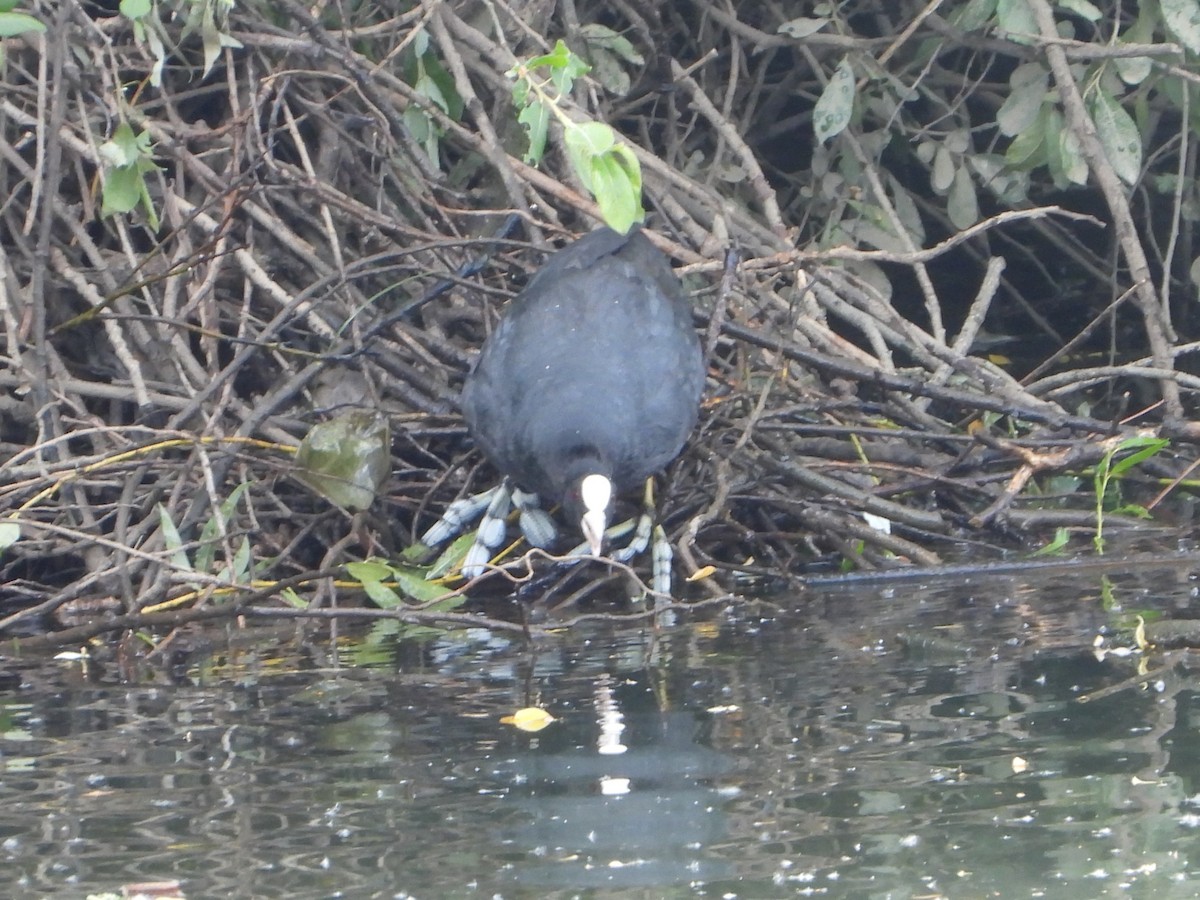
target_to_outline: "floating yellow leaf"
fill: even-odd
[[[506,716],[501,719],[502,724],[512,725],[520,730],[528,732],[536,732],[544,729],[556,719],[544,710],[534,707],[528,707],[520,710],[510,716]]]

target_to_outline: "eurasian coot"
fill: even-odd
[[[483,348],[463,390],[463,410],[473,439],[496,468],[516,485],[523,529],[530,543],[544,547],[555,535],[547,517],[534,511],[538,503],[521,492],[533,492],[544,505],[562,504],[570,520],[578,525],[593,554],[599,555],[613,496],[637,487],[676,457],[696,422],[705,375],[700,344],[692,323],[691,307],[665,256],[638,229],[625,236],[604,227],[555,252],[510,305]],[[503,525],[495,526],[496,513],[507,514],[507,494],[491,500],[476,547],[462,568],[467,577],[477,574],[503,538]]]

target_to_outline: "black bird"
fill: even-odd
[[[640,485],[676,457],[695,424],[705,376],[700,344],[692,323],[691,307],[665,256],[638,230],[624,236],[604,227],[555,252],[509,307],[486,343],[463,389],[463,408],[469,430],[486,457],[522,491],[536,493],[541,502],[562,504],[571,521],[577,523],[593,554],[599,555],[613,496]],[[463,573],[476,575],[502,536],[484,523],[479,532],[485,549],[468,557]],[[522,516],[522,525],[530,542],[542,546],[550,539],[538,518]]]

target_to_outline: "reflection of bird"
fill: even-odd
[[[522,490],[536,493],[543,502],[562,503],[571,521],[578,524],[592,552],[599,554],[613,495],[638,486],[676,457],[695,423],[704,380],[703,360],[688,301],[665,256],[639,231],[623,236],[603,227],[555,253],[514,301],[485,345],[463,391],[463,407],[469,429],[487,458]],[[479,531],[484,547],[468,557],[463,573],[475,575],[503,534],[485,520]],[[554,537],[547,518],[522,515],[522,526],[531,543],[542,546]]]

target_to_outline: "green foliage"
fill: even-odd
[[[777,29],[780,34],[797,39],[807,37],[822,30],[831,20],[827,17],[798,17],[782,23]]]
[[[214,66],[223,48],[241,48],[242,44],[229,33],[228,16],[235,4],[235,0],[121,0],[119,8],[121,14],[132,22],[136,41],[148,46],[155,61],[152,67],[150,81],[154,87],[162,87],[162,74],[169,47],[172,52],[179,53],[178,44],[191,34],[199,34],[202,42],[204,62],[203,75],[207,76]],[[161,7],[179,15],[183,22],[177,41],[171,41],[161,11]]]
[[[1061,527],[1056,530],[1053,538],[1047,543],[1034,552],[1031,556],[1054,556],[1059,555],[1067,548],[1070,538],[1070,532],[1065,528]]]
[[[0,0],[0,40],[29,33],[42,33],[46,32],[46,27],[40,20],[28,14],[14,11],[18,0]],[[0,66],[4,61],[4,47],[0,42]]]
[[[1193,54],[1200,54],[1200,5],[1194,0],[1160,0],[1159,4],[1165,25],[1170,34]]]
[[[813,113],[814,131],[819,142],[823,143],[841,133],[850,122],[854,111],[855,89],[855,79],[853,69],[848,57],[844,57],[839,63],[833,75],[827,83],[816,104]]]
[[[1037,24],[1032,12],[1026,0],[998,0],[996,11],[997,24],[1007,39],[1019,44],[1031,44],[1033,35],[1037,34]]]
[[[894,251],[924,245],[914,218],[901,217],[904,234],[873,192],[848,203],[846,186],[862,183],[863,153],[871,165],[883,163],[886,187],[897,213],[903,205],[928,210],[926,184],[895,167],[896,151],[911,146],[950,225],[963,230],[984,218],[980,211],[996,205],[1019,208],[1042,201],[1047,189],[1068,190],[1086,186],[1093,175],[1076,126],[1068,121],[1058,86],[1042,53],[1031,53],[1009,73],[1007,89],[975,85],[990,102],[960,102],[972,89],[962,83],[958,100],[935,86],[924,74],[948,59],[945,39],[930,37],[912,42],[906,68],[890,65],[882,72],[875,60],[858,50],[828,64],[825,83],[813,109],[814,152],[811,221],[820,226],[822,246],[845,243]],[[1183,77],[1174,56],[1121,56],[1102,52],[1104,48],[1173,42],[1195,53],[1200,47],[1200,5],[1194,0],[1158,0],[1125,6],[1120,15],[1095,0],[1070,0],[1053,4],[1060,39],[1094,44],[1098,52],[1072,59],[1071,72],[1103,154],[1125,186],[1145,186],[1169,198],[1179,192],[1178,177],[1172,173],[1146,179],[1149,138],[1165,123],[1188,116],[1192,131],[1200,130],[1200,88]],[[956,28],[1033,47],[1042,41],[1028,0],[961,0],[940,10]],[[837,4],[815,4],[815,17],[786,20],[777,31],[799,41],[816,32],[854,33],[854,24],[842,19]],[[946,109],[932,126],[921,105]],[[858,148],[835,139],[851,131]]]
[[[610,93],[617,96],[623,96],[628,93],[631,85],[631,71],[637,73],[645,64],[645,59],[624,36],[601,24],[592,23],[581,26],[579,35],[585,43],[585,54],[590,65],[593,77]]]
[[[111,138],[99,147],[99,154],[104,164],[102,215],[110,216],[130,213],[140,202],[151,230],[157,230],[159,222],[145,179],[145,174],[158,170],[151,153],[151,139],[148,131],[136,132],[126,121],[117,125]]]
[[[1169,444],[1166,439],[1143,436],[1133,436],[1122,441],[1106,453],[1094,471],[1096,530],[1093,542],[1097,553],[1104,553],[1104,515],[1109,511],[1142,516],[1148,515],[1143,507],[1132,505],[1122,505],[1119,490],[1119,479],[1136,466],[1162,451]]]
[[[514,103],[519,109],[518,120],[526,129],[530,141],[524,161],[537,165],[544,154],[551,116],[557,118],[563,129],[565,145],[573,168],[584,185],[595,197],[605,222],[615,230],[624,233],[645,217],[641,202],[642,184],[640,165],[632,150],[608,125],[597,122],[575,122],[562,111],[561,104],[568,95],[576,78],[588,71],[589,66],[559,39],[551,52],[519,64],[507,73],[514,81],[512,93]],[[624,53],[624,45],[610,41],[611,53]]]
[[[228,584],[245,583],[251,576],[251,547],[248,537],[243,535],[240,542],[234,549],[233,557],[218,565],[217,552],[222,544],[220,538],[232,520],[238,503],[249,488],[248,482],[237,485],[203,527],[193,561],[189,557],[178,529],[165,507],[158,505],[159,522],[166,548],[171,552],[171,563],[178,571],[201,573],[214,576]],[[193,588],[200,588],[200,582],[192,582]]]
[[[1097,130],[1097,134],[1116,173],[1126,184],[1132,185],[1136,183],[1141,174],[1142,154],[1141,132],[1133,119],[1112,94],[1100,86],[1090,97],[1089,111]]]
[[[1005,154],[1005,164],[1015,169],[1031,170],[1047,166],[1057,188],[1086,184],[1089,174],[1077,136],[1069,129],[1059,106],[1057,93],[1051,90],[1049,69],[1039,61],[1018,66],[1010,75],[1008,95],[995,117],[1000,133],[1012,139]],[[1140,177],[1142,162],[1141,133],[1134,120],[1115,97],[1110,86],[1102,79],[1093,85],[1088,98],[1088,109],[1101,144],[1114,169],[1122,180],[1131,185]]]
[[[430,48],[428,34],[421,30],[407,49],[404,59],[404,78],[420,96],[454,120],[458,120],[462,116],[463,102],[456,90],[453,79]],[[434,166],[440,167],[440,142],[444,132],[437,120],[421,105],[411,104],[403,111],[404,122],[416,140],[422,145]]]
[[[15,0],[5,0],[0,3],[0,38],[14,37],[26,33],[42,33],[46,32],[46,27],[40,20],[28,14],[14,11],[16,4]]]
[[[550,116],[555,113],[565,125],[571,121],[560,110],[558,104],[569,95],[575,79],[590,70],[588,64],[569,50],[563,41],[558,40],[551,53],[534,57],[508,71],[507,76],[515,79],[512,94],[514,103],[520,111],[518,121],[526,128],[530,144],[523,160],[536,166],[544,155]],[[547,68],[550,72],[544,81],[536,78],[536,70]]]
[[[347,563],[345,567],[350,576],[359,582],[370,599],[382,609],[396,609],[412,605],[404,597],[417,602],[423,612],[448,612],[465,603],[465,595],[448,590],[443,584],[427,579],[428,570],[424,567],[394,564],[385,560],[374,558],[363,561]]]
[[[950,21],[956,27],[965,32],[975,31],[983,28],[990,22],[996,11],[997,0],[970,0],[965,4],[956,8],[951,15]]]
[[[642,186],[640,167],[635,155],[627,145],[617,141],[615,131],[605,124],[597,122],[579,123],[564,130],[565,142],[572,165],[588,190],[596,197],[605,220],[614,229],[623,233],[645,216],[640,202]]]

